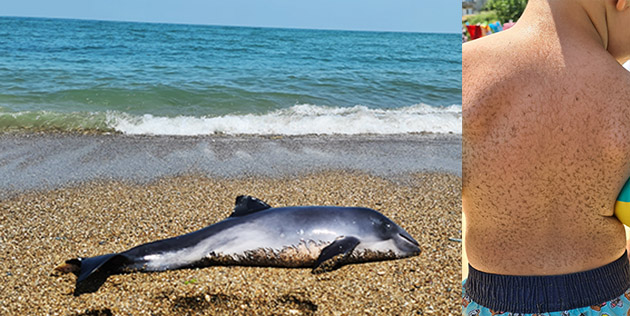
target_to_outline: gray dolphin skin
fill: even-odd
[[[75,295],[96,291],[105,281],[109,275],[133,272],[150,272],[221,265],[269,266],[282,267],[310,267],[313,273],[320,273],[337,269],[344,264],[403,258],[420,254],[419,245],[405,230],[377,211],[368,208],[323,206],[300,206],[273,208],[258,199],[248,196],[239,196],[232,214],[224,220],[192,233],[140,245],[123,252],[69,260],[54,270],[63,273],[73,272],[77,277]]]

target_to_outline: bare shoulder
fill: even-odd
[[[462,84],[464,101],[473,99],[473,92],[478,91],[478,87],[486,85],[483,81],[487,76],[489,69],[486,64],[488,61],[488,56],[494,44],[490,37],[479,39],[463,44],[462,49]]]
[[[462,64],[464,76],[475,68],[479,61],[483,61],[483,57],[490,51],[491,47],[493,41],[488,41],[489,37],[485,38],[479,39],[462,44]]]
[[[475,66],[479,62],[486,60],[487,61],[500,55],[514,48],[513,35],[507,31],[505,31],[468,42],[463,44],[462,49],[462,55],[464,67],[469,66]]]
[[[508,47],[509,38],[498,33],[464,44],[462,48],[462,104],[465,128],[469,131],[473,129],[488,129],[487,121],[513,98],[513,93],[519,90],[514,88],[519,84],[511,78],[518,63],[510,55],[513,48]],[[526,74],[521,72],[521,76],[518,80],[525,79],[521,77]]]
[[[462,74],[464,99],[473,100],[479,97],[478,93],[488,89],[488,87],[493,87],[499,82],[504,82],[503,78],[507,77],[511,75],[515,67],[519,62],[512,56],[516,46],[512,39],[511,34],[505,34],[499,33],[469,42],[464,44],[462,48]],[[518,60],[521,56],[516,56]]]

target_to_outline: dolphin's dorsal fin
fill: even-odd
[[[229,217],[235,217],[247,215],[252,213],[271,208],[268,204],[254,197],[241,195],[236,198],[235,206],[233,212]]]

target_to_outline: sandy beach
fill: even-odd
[[[452,240],[461,238],[461,172],[457,163],[461,158],[461,137],[449,135],[260,137],[130,137],[118,135],[30,134],[2,134],[0,138],[0,249],[4,258],[0,263],[0,314],[70,315],[458,315],[461,311],[461,243]],[[364,206],[378,210],[408,231],[419,243],[423,252],[419,256],[407,259],[350,265],[329,273],[314,275],[307,269],[244,267],[214,267],[153,273],[137,273],[111,276],[97,293],[73,296],[75,275],[52,275],[53,269],[67,259],[122,251],[136,245],[193,231],[222,220],[230,214],[236,195],[254,195],[273,206],[310,205]]]

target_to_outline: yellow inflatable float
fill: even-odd
[[[630,227],[630,179],[624,185],[618,197],[615,206],[615,216],[625,225]]]

